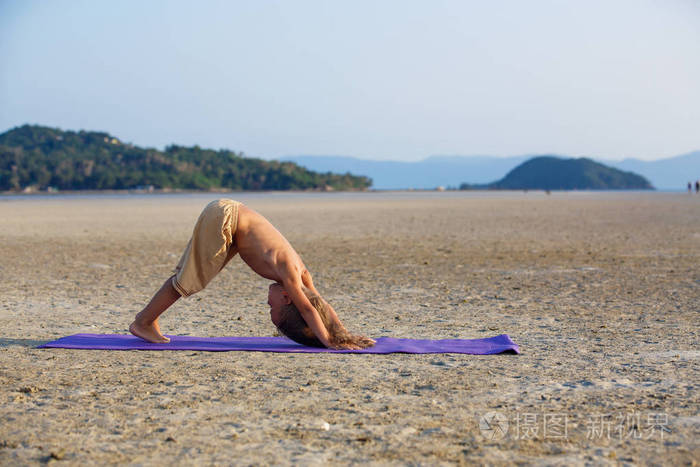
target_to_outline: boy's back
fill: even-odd
[[[251,269],[264,278],[278,282],[283,282],[292,272],[300,276],[306,269],[300,257],[286,239],[266,218],[244,205],[239,205],[238,226],[235,236],[235,241],[238,252],[243,260]]]

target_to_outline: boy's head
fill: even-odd
[[[280,332],[291,339],[303,345],[318,347],[324,347],[307,324],[283,287],[278,283],[274,283],[269,287],[268,302],[270,309],[271,319]],[[326,311],[326,305],[319,296],[311,294],[307,288],[302,289],[311,303],[318,312],[324,325],[328,330],[329,324],[328,315]]]

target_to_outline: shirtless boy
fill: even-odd
[[[176,268],[176,274],[165,281],[145,308],[137,314],[129,329],[132,334],[153,343],[166,343],[170,340],[161,333],[158,321],[159,316],[182,296],[186,297],[204,289],[209,282],[238,253],[245,263],[259,275],[275,282],[269,287],[268,301],[272,321],[284,334],[301,343],[339,349],[360,349],[374,345],[373,339],[350,334],[344,327],[332,307],[322,299],[313,284],[311,275],[297,253],[283,235],[264,217],[241,203],[226,199],[211,202],[202,212],[195,226],[193,234]]]

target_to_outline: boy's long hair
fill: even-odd
[[[281,308],[282,316],[279,325],[276,326],[280,332],[289,338],[300,344],[308,346],[326,348],[313,332],[301,315],[293,302]],[[320,296],[312,294],[306,287],[301,288],[318,313],[324,326],[331,333],[330,321],[325,303]]]

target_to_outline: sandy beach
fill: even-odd
[[[379,464],[696,465],[700,455],[700,196],[683,193],[444,193],[270,194],[36,197],[0,197],[0,465],[34,465],[42,463],[156,465]],[[316,285],[351,330],[374,337],[477,338],[507,333],[521,347],[522,355],[358,355],[209,352],[94,351],[34,348],[52,339],[76,333],[126,333],[129,323],[171,272],[205,203],[223,196],[239,199],[269,218],[297,249],[314,275]],[[205,336],[273,336],[266,303],[269,282],[253,274],[238,257],[201,293],[178,302],[160,321],[165,334]]]

